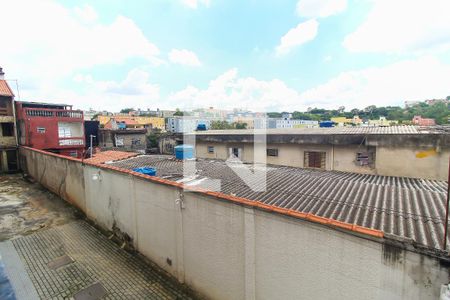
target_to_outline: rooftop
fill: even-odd
[[[49,103],[43,102],[24,101],[17,101],[17,103],[18,103],[25,107],[29,107],[31,108],[35,107],[43,108],[64,107],[72,107],[72,105],[66,104]]]
[[[14,97],[14,95],[6,80],[0,80],[0,96],[5,96]]]
[[[394,135],[403,134],[407,135],[428,134],[450,133],[450,128],[442,126],[424,127],[408,125],[402,126],[388,126],[384,127],[366,126],[337,127],[325,128],[290,128],[270,129],[262,130],[258,129],[254,130],[247,129],[237,130],[210,130],[195,133],[198,135],[248,135],[261,133],[265,133],[269,135],[277,135],[281,134],[286,135],[288,134],[293,135],[369,135],[381,135],[392,134]]]
[[[256,192],[249,188],[224,161],[198,159],[196,163],[197,170],[195,176],[183,179],[183,161],[175,160],[172,156],[156,155],[143,155],[108,164],[115,167],[131,170],[137,167],[156,167],[158,177],[209,190],[215,185],[212,179],[221,179],[221,193],[243,198],[272,206],[295,211],[341,222],[358,225],[367,228],[379,230],[386,234],[396,236],[415,247],[436,250],[442,250],[444,230],[446,191],[447,183],[440,181],[360,174],[335,171],[326,171],[278,166],[267,166],[267,188],[265,192]],[[233,164],[239,169],[239,164]]]
[[[109,162],[126,159],[127,158],[133,157],[138,155],[138,153],[132,152],[117,151],[107,150],[109,151],[104,151],[93,154],[93,156],[94,157],[83,160],[89,162],[102,164],[103,163]]]

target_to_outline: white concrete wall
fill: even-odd
[[[85,165],[83,171],[87,216],[107,230],[118,229],[131,237],[136,249],[180,280],[211,299],[438,299],[440,285],[448,283],[449,272],[437,259],[383,244],[377,241],[336,230],[317,224],[236,204],[198,193],[184,192],[180,188],[146,180],[126,173]],[[64,158],[47,156],[41,153],[28,153],[27,164],[33,169],[32,176],[38,176],[43,164],[50,162],[63,165]],[[67,176],[67,168],[55,168],[55,176]],[[49,182],[48,178],[36,177],[40,181]]]
[[[381,243],[355,236],[312,223],[234,204],[177,188],[151,182],[111,171],[106,171],[91,167],[85,167],[88,215],[110,230],[113,224],[133,237],[136,249],[178,278],[201,293],[214,299],[435,299],[438,295],[440,285],[448,282],[448,269],[440,267],[437,261],[428,257],[396,248],[386,250]],[[103,180],[89,182],[91,177],[100,171]],[[183,208],[176,201],[183,198]]]

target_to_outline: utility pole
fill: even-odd
[[[446,251],[447,245],[447,238],[448,224],[450,197],[450,156],[449,159],[449,168],[448,172],[447,191],[446,212],[445,219],[444,237],[443,246],[443,250]]]
[[[93,154],[93,138],[95,137],[97,137],[91,134],[90,137],[90,158],[92,158]]]

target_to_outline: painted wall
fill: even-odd
[[[449,149],[423,148],[418,147],[413,149],[409,148],[399,148],[377,147],[376,158],[376,167],[378,174],[390,173],[394,176],[402,176],[423,178],[439,180],[447,180],[448,176],[450,151]]]
[[[211,299],[435,299],[439,297],[440,285],[448,282],[449,271],[437,259],[383,244],[366,236],[361,237],[307,221],[236,204],[207,195],[184,191],[177,187],[147,180],[128,173],[101,168],[61,158],[21,149],[31,173],[37,180],[54,189],[61,184],[60,178],[66,178],[66,182],[73,182],[75,175],[84,180],[85,208],[87,216],[106,229],[122,231],[129,234],[136,249],[183,282]],[[82,168],[82,174],[75,174],[74,169]],[[56,166],[49,172],[44,170],[50,166]]]
[[[278,157],[266,157],[268,164],[298,167],[304,167],[304,151],[321,151],[326,152],[326,170],[334,170],[367,174],[375,174],[387,176],[396,176],[429,179],[440,180],[447,180],[448,176],[448,158],[450,155],[450,150],[439,148],[431,148],[393,147],[377,146],[375,152],[375,164],[371,166],[360,166],[355,163],[357,152],[366,151],[367,148],[363,145],[326,145],[304,144],[267,144],[267,148],[276,148],[280,151]],[[196,156],[200,158],[221,159],[228,159],[228,147],[238,147],[243,149],[242,161],[246,163],[253,163],[253,148],[251,143],[228,143],[196,142]],[[214,146],[214,153],[207,153],[208,146]]]
[[[79,160],[72,158],[61,157],[48,155],[21,147],[19,153],[22,170],[31,176],[40,183],[53,192],[70,203],[84,211],[86,211],[85,185],[83,166]]]
[[[278,157],[266,156],[266,162],[269,164],[298,167],[304,167],[304,155],[305,151],[313,151],[326,152],[326,170],[335,170],[373,174],[375,173],[375,169],[368,166],[360,166],[355,164],[356,154],[359,151],[363,151],[366,147],[348,146],[340,146],[324,145],[306,144],[302,145],[294,144],[267,144],[267,148],[274,148],[278,149]],[[253,163],[253,148],[251,144],[241,143],[212,143],[196,142],[196,155],[200,158],[219,159],[226,160],[228,157],[228,148],[233,147],[239,147],[243,149],[243,161],[249,163]],[[214,153],[208,153],[208,146],[214,146]]]

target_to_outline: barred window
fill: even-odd
[[[267,156],[278,156],[278,149],[276,148],[268,148],[267,151]]]
[[[306,151],[305,150],[304,157],[304,167],[310,168],[314,168],[325,169],[326,167],[326,152]]]

